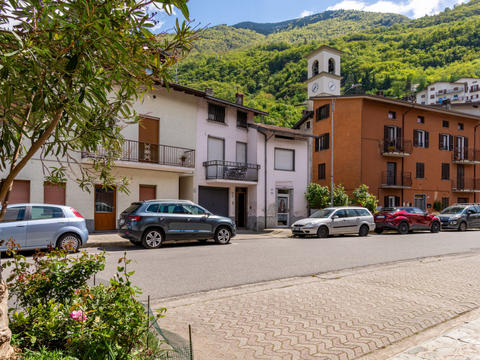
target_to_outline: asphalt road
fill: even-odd
[[[132,260],[128,270],[136,270],[132,280],[134,284],[143,289],[142,300],[149,294],[153,300],[221,288],[297,276],[305,276],[329,271],[417,258],[475,251],[480,251],[480,231],[468,231],[464,233],[454,232],[444,232],[433,234],[428,232],[403,235],[394,234],[372,235],[367,237],[347,236],[324,239],[312,238],[263,238],[233,241],[230,245],[201,244],[196,242],[166,245],[161,249],[151,250],[131,246],[111,248],[107,249],[107,269],[96,277],[102,281],[114,274],[118,259],[127,250],[127,257]],[[90,248],[90,252],[99,251]]]

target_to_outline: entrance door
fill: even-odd
[[[116,189],[105,189],[100,185],[96,185],[95,188],[95,215],[94,213],[95,230],[103,231],[104,230],[112,230],[116,229]]]
[[[139,133],[138,137],[139,141],[139,161],[144,162],[148,162],[159,163],[159,121],[155,119],[146,118],[142,118],[139,122],[138,129],[139,127]]]
[[[206,187],[200,186],[199,189],[199,204],[213,214],[228,217],[229,215],[229,188]]]
[[[394,162],[388,162],[387,165],[387,185],[396,185],[396,163]]]
[[[247,188],[236,188],[236,194],[235,205],[236,203],[235,219],[237,227],[246,227],[247,223]]]
[[[464,189],[465,187],[465,170],[464,165],[457,165],[457,189]]]
[[[467,158],[467,149],[468,147],[466,138],[462,136],[458,136],[454,138],[456,143],[455,146],[455,158],[458,160],[466,160]]]
[[[290,212],[289,203],[290,197],[289,190],[278,190],[277,197],[277,226],[284,227],[288,227],[290,224]]]

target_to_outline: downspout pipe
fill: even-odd
[[[405,158],[403,156],[401,159],[401,186],[402,184],[401,193],[401,202],[400,206],[403,206],[404,200],[404,162]],[[409,112],[413,110],[414,106],[411,106],[408,110],[403,113],[402,114],[402,137],[401,139],[402,143],[402,147],[404,147],[405,131],[405,120],[406,116]]]
[[[474,147],[473,145],[474,160],[476,160],[476,154],[477,144],[476,146],[477,138],[477,129],[480,125],[480,123],[474,126]],[[474,167],[474,186],[475,188],[476,176],[477,164],[475,164]],[[476,203],[476,192],[474,192],[474,203]]]
[[[262,133],[264,136],[264,228],[267,228],[267,197],[268,193],[267,180],[268,180],[267,175],[268,174],[267,167],[267,145],[268,141],[273,135],[268,136],[267,133],[263,132]]]

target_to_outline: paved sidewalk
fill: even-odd
[[[89,234],[89,239],[87,243],[83,248],[93,248],[116,247],[133,247],[130,241],[122,238],[118,235],[116,231],[106,232],[93,233]],[[282,237],[287,237],[291,236],[291,229],[267,229],[266,230],[258,232],[243,230],[238,231],[237,235],[232,239],[233,241],[269,237],[269,238]]]
[[[400,354],[389,359],[390,360],[415,360],[432,359],[445,360],[449,359],[470,360],[476,360],[480,359],[480,317],[478,319],[467,323],[452,330],[439,337],[412,348]]]
[[[162,301],[156,306],[165,306],[168,310],[165,318],[160,321],[160,326],[187,338],[188,323],[192,325],[195,359],[203,360],[228,359],[358,359],[365,355],[365,359],[386,359],[427,339],[417,340],[425,330],[433,331],[480,307],[480,252],[461,255],[402,262],[394,264],[322,274],[315,276],[289,279],[214,291]],[[470,358],[464,355],[450,358],[465,360]],[[394,360],[405,360],[401,357]]]

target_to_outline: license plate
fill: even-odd
[[[377,219],[383,219],[386,217],[384,216],[377,216]]]

